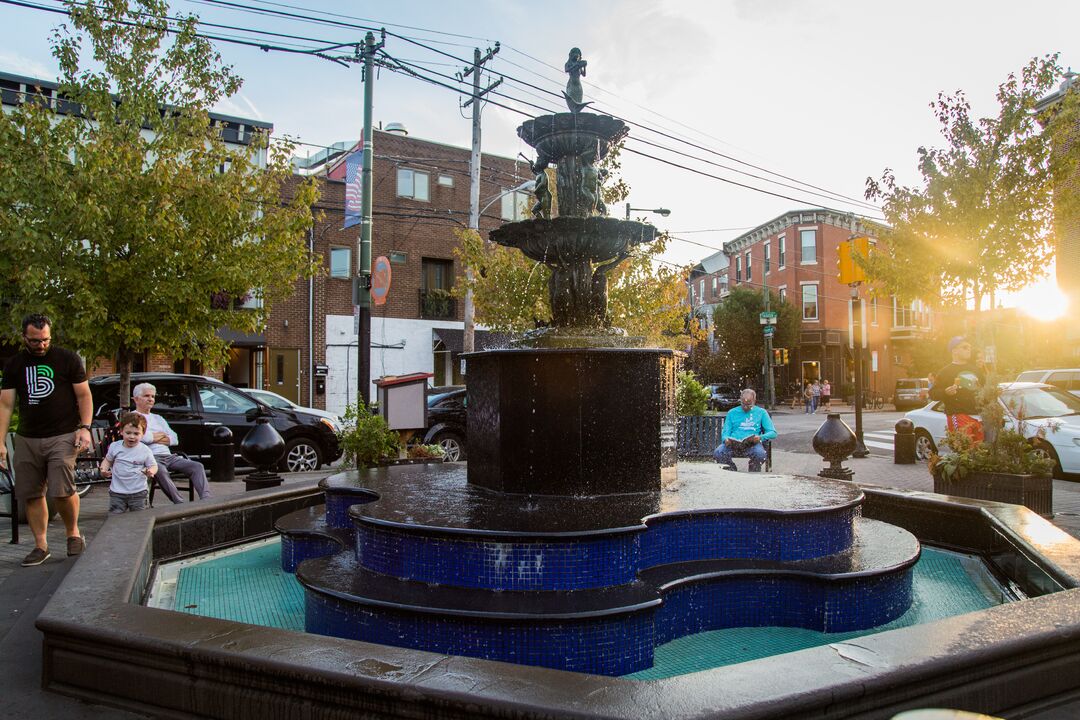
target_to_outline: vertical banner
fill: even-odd
[[[362,213],[362,177],[363,149],[350,153],[346,159],[345,217],[343,227],[348,228],[360,224]]]

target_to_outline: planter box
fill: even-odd
[[[936,471],[934,475],[934,493],[1023,505],[1043,516],[1050,516],[1052,512],[1052,478],[1000,473],[973,473],[960,480],[945,481]]]

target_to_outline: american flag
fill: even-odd
[[[359,224],[361,220],[362,208],[361,196],[362,192],[362,179],[363,149],[352,152],[346,159],[346,180],[345,203],[345,214],[344,227],[347,228]]]

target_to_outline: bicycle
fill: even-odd
[[[881,410],[884,408],[885,402],[883,395],[881,393],[874,391],[869,391],[864,398],[863,404],[865,409],[870,410]]]

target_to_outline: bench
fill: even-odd
[[[677,457],[682,458],[712,458],[714,449],[719,446],[726,414],[719,415],[695,416],[679,416],[676,437]],[[772,470],[772,444],[770,440],[765,440],[763,444],[766,450],[766,460],[762,470],[768,472]]]

